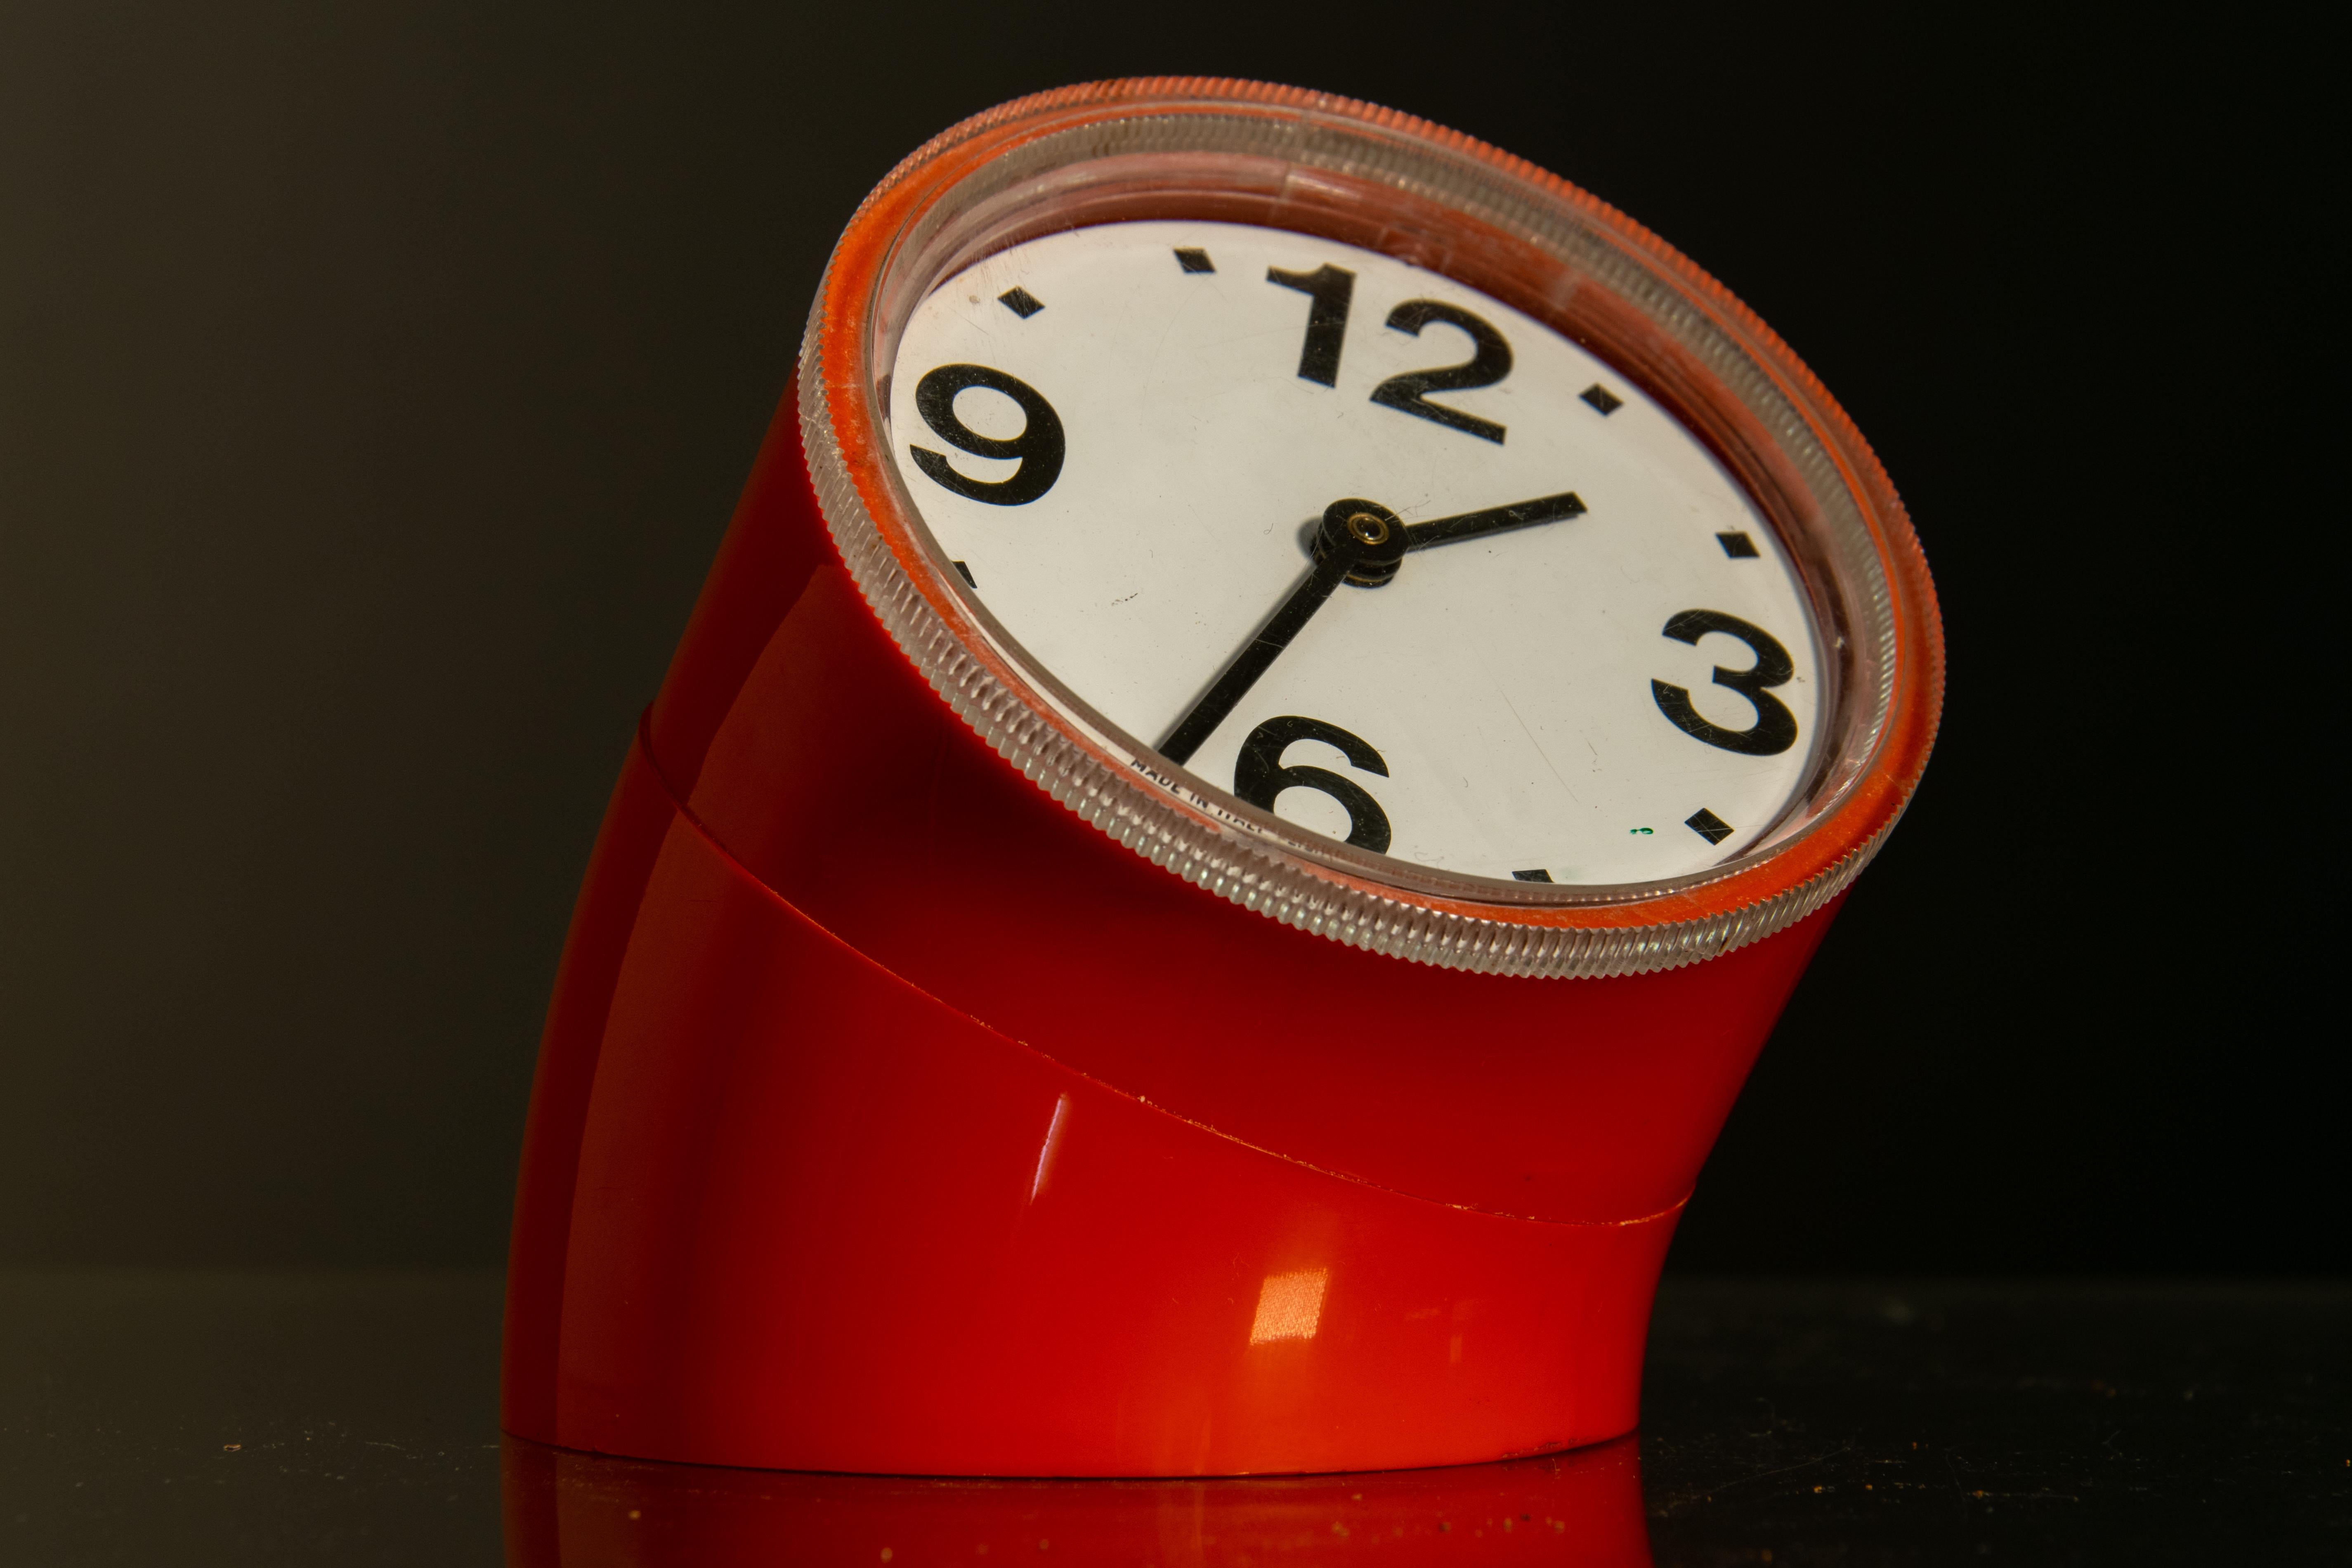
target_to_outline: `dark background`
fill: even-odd
[[[655,690],[772,408],[831,240],[866,189],[933,132],[1008,96],[1097,76],[1189,71],[1284,79],[1406,108],[1537,160],[1628,210],[1715,272],[1796,345],[1873,439],[1914,510],[1942,593],[1952,671],[1942,741],[1913,813],[1853,898],[1733,1117],[1673,1257],[1683,1269],[2343,1273],[2338,1010],[2315,1002],[2335,952],[2315,922],[2346,815],[2323,758],[2347,692],[2317,644],[2339,523],[2308,457],[2329,448],[2308,310],[2287,284],[2304,208],[2268,183],[2287,140],[2248,126],[2230,41],[2193,26],[2096,28],[1972,10],[1960,21],[1759,8],[1183,5],[661,8],[227,3],[197,8],[0,5],[0,1264],[497,1264],[540,1021],[573,893],[635,717]]]

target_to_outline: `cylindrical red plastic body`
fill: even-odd
[[[505,1425],[517,1435],[572,1448],[731,1466],[964,1475],[1192,1475],[1404,1467],[1493,1459],[1596,1442],[1633,1427],[1647,1308],[1672,1228],[1723,1118],[1834,910],[1708,963],[1641,976],[1560,981],[1478,974],[1406,963],[1283,926],[1158,868],[1065,809],[984,744],[925,683],[859,598],[818,515],[786,400],[669,675],[625,767],[575,916],[544,1041],[522,1168],[507,1321]]]

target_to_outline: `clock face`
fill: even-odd
[[[1807,776],[1823,701],[1818,635],[1806,594],[1767,518],[1706,447],[1624,376],[1546,326],[1475,290],[1397,259],[1301,233],[1228,224],[1151,221],[1074,228],[1003,250],[939,286],[908,320],[885,394],[890,447],[923,523],[981,604],[1038,664],[1108,721],[1204,781],[1308,830],[1454,875],[1589,886],[1646,882],[1697,872],[1746,850],[1782,816]]]

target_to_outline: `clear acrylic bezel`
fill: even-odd
[[[800,399],[805,451],[822,510],[858,586],[899,645],[964,719],[1058,800],[1159,865],[1285,922],[1407,959],[1479,971],[1559,975],[1632,973],[1696,962],[1780,931],[1839,893],[1884,840],[1924,764],[1940,695],[1940,652],[1931,588],[1908,524],[1866,445],[1792,355],[1710,279],[1618,214],[1541,172],[1441,129],[1345,100],[1250,83],[1104,83],[1010,104],[950,131],[908,159],[871,195],[837,247],[803,343]],[[1603,887],[1525,883],[1457,875],[1366,853],[1297,827],[1171,765],[1092,710],[1021,648],[951,570],[887,451],[887,376],[907,319],[935,286],[990,254],[1047,232],[1140,217],[1212,217],[1317,232],[1398,256],[1495,295],[1574,336],[1669,406],[1722,458],[1773,521],[1812,601],[1828,686],[1807,782],[1757,845],[1703,871],[1658,882]]]

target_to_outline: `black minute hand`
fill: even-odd
[[[1391,574],[1402,556],[1402,529],[1391,513],[1362,501],[1340,501],[1328,509],[1317,539],[1313,567],[1157,749],[1167,759],[1181,765],[1190,758],[1331,595],[1341,580],[1359,569],[1362,555],[1374,551],[1387,561]]]
[[[1563,494],[1407,525],[1380,504],[1353,498],[1334,502],[1327,509],[1315,542],[1315,565],[1157,749],[1169,760],[1181,765],[1189,760],[1343,581],[1372,588],[1392,581],[1407,551],[1579,516],[1587,509],[1575,493]]]

